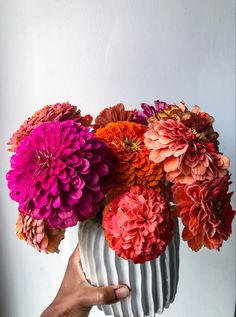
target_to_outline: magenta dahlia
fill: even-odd
[[[173,223],[170,212],[169,205],[161,195],[161,194],[151,188],[139,186],[131,186],[130,191],[119,195],[108,204],[105,206],[103,214],[103,227],[105,231],[106,240],[111,248],[116,251],[119,256],[125,259],[131,259],[135,263],[143,263],[155,259],[164,251],[171,240],[173,235]]]
[[[11,169],[7,174],[8,186],[10,190],[10,197],[19,203],[19,211],[36,219],[40,219],[45,218],[50,226],[54,228],[64,228],[75,225],[79,219],[79,221],[95,216],[108,188],[112,161],[109,150],[106,144],[80,123],[69,120],[64,122],[47,122],[34,129],[31,134],[23,139],[11,159]]]

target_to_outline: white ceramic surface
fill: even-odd
[[[131,261],[128,261],[121,258],[110,248],[106,242],[103,230],[101,226],[90,221],[87,221],[80,224],[79,229],[79,239],[82,265],[87,279],[95,286],[102,286],[110,284],[127,284],[131,289],[131,295],[126,299],[118,303],[99,307],[107,315],[113,315],[117,317],[142,317],[146,316],[153,317],[163,312],[164,308],[168,308],[174,300],[177,289],[179,269],[179,233],[177,220],[175,224],[175,235],[163,254],[158,258],[152,261],[147,262],[143,264],[135,264]]]

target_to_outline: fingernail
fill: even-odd
[[[117,299],[122,299],[126,298],[129,294],[130,292],[128,288],[128,287],[123,286],[117,289],[115,289],[115,292]]]

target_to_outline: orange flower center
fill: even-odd
[[[140,139],[134,140],[128,137],[127,137],[121,141],[121,143],[125,150],[127,150],[129,152],[135,152],[140,150],[141,144],[142,141]]]

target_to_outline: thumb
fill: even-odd
[[[109,285],[110,286],[102,287],[91,287],[91,288],[87,294],[87,295],[83,300],[83,304],[88,307],[90,306],[97,305],[101,305],[112,304],[118,301],[127,298],[130,293],[130,292],[129,288],[125,285],[121,285],[117,286]]]

